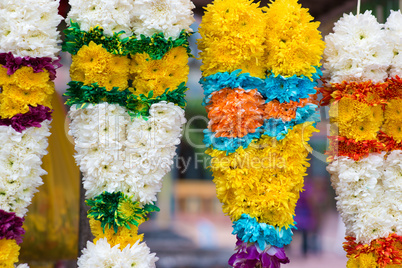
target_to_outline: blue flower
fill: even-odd
[[[291,243],[293,234],[292,229],[297,229],[295,226],[296,222],[288,228],[283,228],[275,227],[271,225],[264,223],[260,223],[253,217],[247,214],[242,214],[241,218],[233,223],[233,230],[232,234],[237,235],[242,241],[246,242],[257,243],[260,249],[264,250],[267,245],[272,245],[276,247],[282,247]]]
[[[202,132],[204,132],[204,137],[203,141],[207,147],[209,147],[222,151],[226,151],[227,155],[229,153],[234,153],[239,147],[247,148],[251,142],[255,139],[259,139],[261,136],[261,132],[258,128],[255,133],[250,133],[240,138],[215,137],[215,133],[207,129],[206,129]]]
[[[265,80],[265,86],[259,91],[267,100],[267,102],[277,99],[281,103],[285,102],[294,101],[298,102],[302,98],[308,98],[310,94],[315,94],[317,91],[313,88],[318,85],[317,80],[322,74],[321,70],[317,67],[315,67],[317,72],[313,74],[311,79],[307,77],[303,76],[297,77],[299,76],[294,75],[291,77],[285,77],[271,73]]]
[[[203,102],[203,106],[207,105],[210,100],[212,93],[220,90],[227,87],[232,88],[242,88],[246,90],[255,89],[261,90],[264,88],[265,84],[264,80],[257,77],[250,76],[250,74],[246,73],[239,74],[243,70],[239,69],[230,73],[228,72],[219,72],[215,74],[205,77],[201,78],[199,83],[203,86],[205,96]]]
[[[264,120],[264,125],[261,127],[265,133],[262,133],[271,137],[276,137],[277,140],[281,140],[286,137],[289,131],[293,129],[294,126],[307,122],[315,122],[315,123],[320,121],[319,113],[317,110],[318,106],[314,104],[307,104],[306,106],[297,108],[296,113],[296,117],[290,121],[286,122],[285,123],[282,119],[278,119],[272,118]]]

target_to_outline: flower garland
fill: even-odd
[[[317,112],[316,90],[317,80],[322,73],[319,68],[324,45],[317,27],[318,22],[311,22],[312,18],[305,9],[294,0],[277,0],[265,8],[260,8],[250,0],[215,0],[213,4],[208,5],[200,27],[200,41],[203,77],[200,82],[204,89],[205,97],[203,103],[208,113],[209,123],[205,133],[204,143],[208,146],[206,153],[212,157],[211,164],[219,200],[223,203],[223,210],[233,221],[233,234],[237,235],[236,253],[229,259],[229,265],[236,267],[279,267],[281,263],[288,263],[283,247],[291,242],[295,223],[293,219],[296,203],[303,188],[303,178],[308,167],[307,156],[311,148],[307,143],[313,132],[317,131],[314,126],[319,119]]]
[[[402,13],[392,11],[385,25],[380,25],[370,11],[355,16],[347,13],[335,24],[334,32],[324,38],[327,45],[324,56],[325,77],[324,86],[320,90],[323,94],[322,105],[330,105],[329,113],[331,122],[330,146],[327,152],[329,164],[327,169],[331,176],[332,183],[337,195],[337,207],[346,226],[346,241],[343,246],[349,259],[346,267],[400,267],[402,263],[402,243],[401,206],[398,202],[401,198],[401,172],[402,151],[401,110],[402,98],[401,91],[402,81],[399,77],[402,73],[402,68],[400,59],[402,28]]]
[[[54,80],[56,76],[56,69],[61,66],[57,57],[59,38],[57,27],[62,18],[58,14],[59,1],[43,0],[22,0],[20,1],[1,1],[0,6],[0,138],[2,142],[0,149],[0,266],[26,268],[27,264],[14,265],[19,261],[19,253],[22,236],[25,232],[22,227],[28,207],[38,187],[43,183],[41,176],[47,173],[41,168],[42,157],[47,154],[47,138],[50,134],[50,125],[52,118],[51,98],[54,91]]]
[[[76,153],[75,158],[83,175],[83,185],[86,190],[86,202],[90,207],[88,214],[91,230],[95,237],[93,243],[88,241],[87,247],[78,261],[78,267],[155,267],[155,263],[158,259],[142,241],[143,235],[138,235],[138,226],[148,219],[149,213],[160,210],[155,204],[156,194],[161,191],[163,177],[171,170],[176,147],[180,142],[182,127],[186,121],[184,116],[186,84],[189,71],[187,63],[190,54],[188,38],[191,33],[189,26],[194,21],[191,10],[195,7],[190,0],[140,0],[84,1],[72,0],[67,20],[66,40],[63,45],[63,50],[72,53],[72,62],[70,74],[72,80],[69,84],[67,104],[71,106],[69,113],[71,121],[69,134],[74,137]]]

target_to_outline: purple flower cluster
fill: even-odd
[[[59,63],[60,59],[54,61],[51,57],[36,58],[32,58],[27,56],[25,57],[16,57],[10,52],[6,53],[0,53],[0,63],[3,67],[8,69],[7,74],[10,75],[14,74],[21,66],[25,66],[32,67],[35,73],[42,72],[44,68],[49,72],[49,76],[52,81],[56,78],[56,69],[61,67],[63,65]]]
[[[10,126],[16,130],[17,132],[21,132],[27,128],[32,127],[41,127],[41,123],[46,120],[51,120],[52,110],[48,107],[39,105],[36,107],[29,106],[29,112],[24,114],[18,114],[13,117],[9,119],[0,119],[0,126],[2,125],[6,126]]]
[[[247,243],[242,241],[238,238],[236,245],[237,252],[230,257],[228,264],[235,268],[253,268],[257,267],[266,268],[279,268],[281,263],[285,264],[290,262],[285,253],[284,249],[273,246],[268,246],[263,250],[260,249],[257,244],[253,243]]]
[[[16,216],[14,212],[10,212],[10,213],[3,210],[0,210],[0,239],[15,239],[18,244],[22,243],[22,237],[21,237],[25,232],[23,228],[22,227],[24,220],[24,219]]]

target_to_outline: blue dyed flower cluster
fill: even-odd
[[[293,234],[292,229],[297,229],[295,226],[296,222],[288,228],[281,228],[272,226],[265,223],[260,223],[254,218],[247,214],[242,214],[241,218],[233,223],[233,230],[232,234],[236,235],[244,242],[250,242],[257,243],[261,250],[265,249],[267,245],[270,245],[281,248],[291,243]]]

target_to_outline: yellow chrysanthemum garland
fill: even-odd
[[[316,120],[314,99],[316,80],[318,78],[321,55],[325,46],[317,29],[319,22],[310,22],[313,18],[294,0],[278,0],[270,4],[268,8],[259,8],[260,5],[248,0],[215,0],[213,4],[208,5],[200,27],[201,38],[198,42],[201,53],[203,78],[199,82],[203,85],[206,97],[203,104],[207,106],[211,122],[205,132],[204,142],[209,146],[206,152],[212,157],[211,164],[219,200],[223,203],[223,210],[234,222],[234,232],[239,240],[238,252],[230,258],[229,265],[242,268],[246,259],[250,260],[256,258],[256,267],[265,267],[262,261],[263,256],[270,258],[278,257],[277,253],[269,255],[264,249],[275,247],[276,252],[283,252],[283,246],[291,242],[295,206],[303,187],[303,178],[308,167],[307,156],[310,149],[308,141],[313,132],[317,131],[313,125]],[[255,251],[251,247],[257,247],[258,256],[243,257]],[[283,253],[278,261],[283,264],[289,261]],[[295,114],[287,113],[289,106]],[[271,105],[263,105],[272,101]]]

